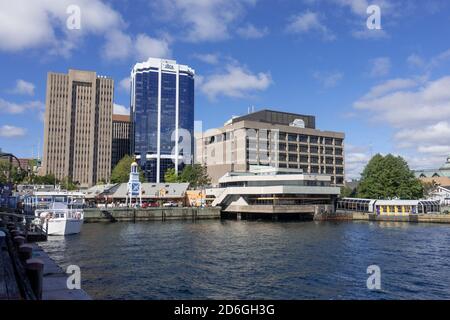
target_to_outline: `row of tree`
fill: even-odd
[[[377,154],[368,162],[361,175],[361,180],[356,188],[343,187],[341,191],[341,196],[346,197],[352,197],[376,199],[418,199],[423,197],[427,187],[422,184],[420,180],[416,178],[406,162],[402,157],[389,154],[385,156]]]
[[[173,167],[166,170],[164,177],[164,181],[168,183],[190,183],[190,188],[196,188],[206,186],[210,184],[211,180],[207,173],[206,167],[198,164],[191,165],[186,165],[183,169],[178,175]],[[134,160],[131,156],[127,155],[119,161],[119,162],[114,168],[111,175],[111,183],[123,183],[128,182],[129,178],[130,168],[131,165]],[[138,170],[141,182],[145,182],[145,177],[139,165]]]
[[[20,184],[26,184],[49,185],[61,185],[62,188],[68,190],[74,190],[78,189],[78,183],[74,182],[68,177],[61,180],[57,179],[53,174],[42,176],[36,175],[25,170],[21,170],[15,166],[10,166],[9,162],[2,160],[0,162],[0,184],[4,184],[11,183],[15,185]]]

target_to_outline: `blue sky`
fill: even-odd
[[[43,114],[45,107],[46,76],[48,71],[65,72],[70,68],[90,70],[114,78],[116,111],[125,112],[129,105],[127,78],[133,65],[150,57],[171,58],[196,69],[196,120],[203,121],[203,129],[220,126],[233,115],[245,114],[252,105],[256,110],[266,108],[316,115],[317,128],[346,132],[346,164],[347,178],[357,177],[370,155],[378,152],[399,154],[405,157],[412,168],[431,168],[441,165],[450,151],[450,41],[447,33],[450,28],[450,2],[443,0],[428,1],[306,0],[84,0],[0,0],[0,148],[23,157],[36,156],[43,139]],[[366,7],[376,3],[381,9],[381,30],[368,30]],[[80,9],[80,30],[67,29],[68,7],[73,3]]]

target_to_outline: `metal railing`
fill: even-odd
[[[49,220],[47,219],[59,219],[57,218],[66,219],[75,219],[80,220],[84,218],[84,215],[83,210],[79,209],[37,209],[39,210],[35,210],[35,215],[37,218]]]

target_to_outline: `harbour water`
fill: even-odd
[[[450,229],[449,225],[384,222],[272,222],[250,221],[209,221],[187,222],[166,222],[116,223],[85,224],[81,234],[67,237],[50,237],[48,242],[40,244],[58,264],[65,268],[69,265],[78,265],[81,269],[82,287],[95,299],[450,299]],[[367,290],[366,281],[369,276],[366,272],[369,265],[378,265],[381,270],[381,291]]]

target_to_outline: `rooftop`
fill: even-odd
[[[315,129],[315,116],[309,115],[298,114],[265,109],[263,110],[257,111],[246,115],[232,118],[229,122],[231,124],[246,120],[250,121],[254,121],[267,123],[274,124],[290,126],[294,123],[298,123],[298,120],[303,120],[305,128]]]
[[[112,119],[113,121],[126,122],[130,122],[130,116],[128,115],[113,114]]]

